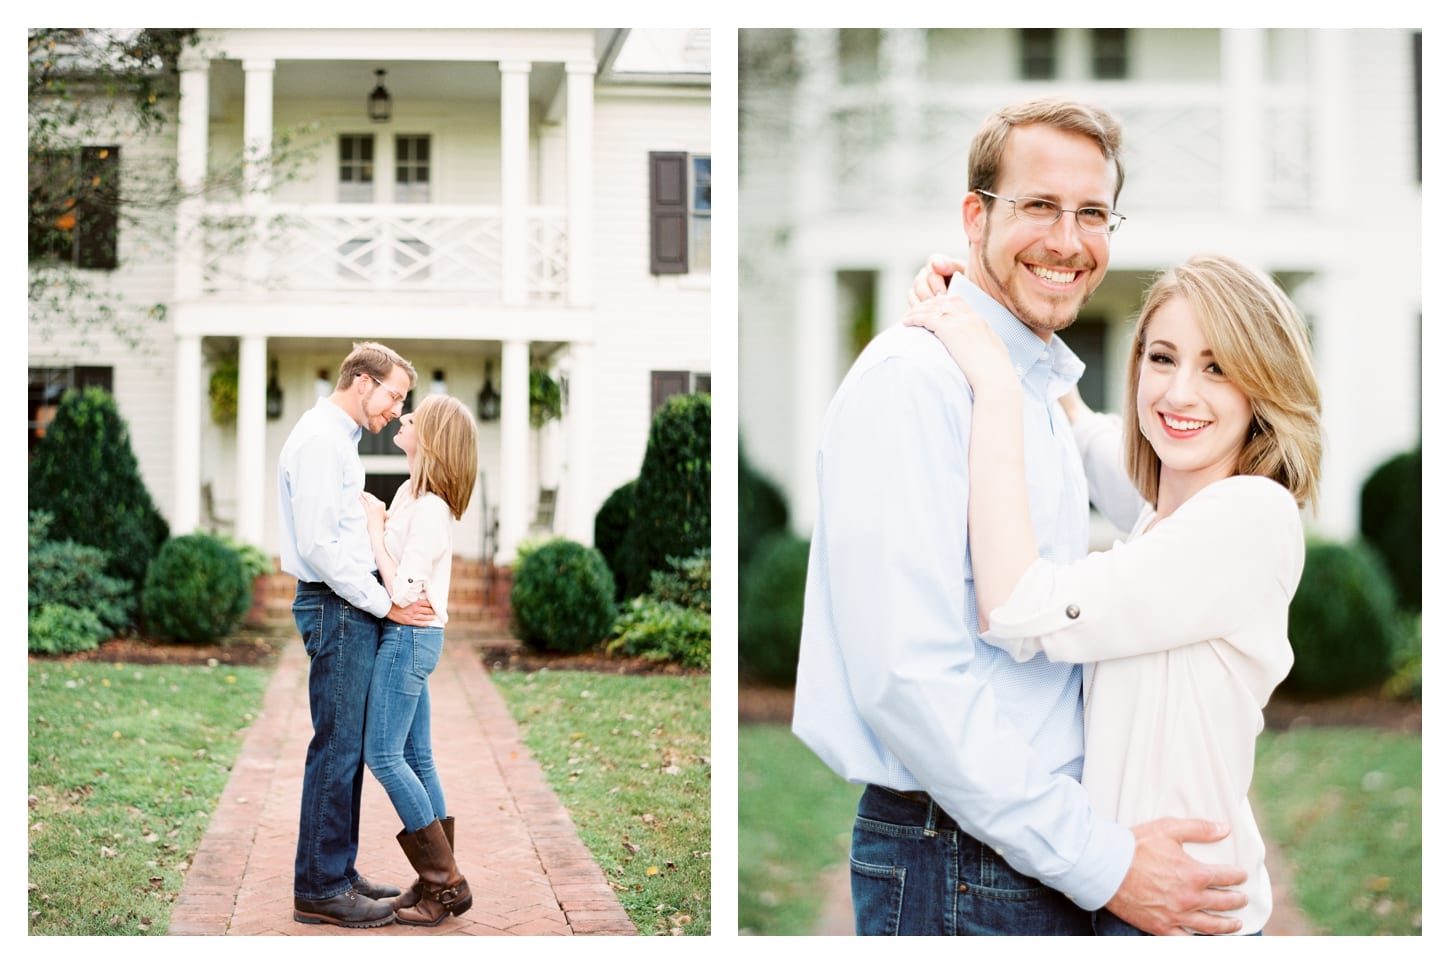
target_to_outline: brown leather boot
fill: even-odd
[[[422,897],[415,906],[397,911],[397,922],[417,926],[435,926],[451,915],[461,915],[471,907],[472,899],[468,884],[458,870],[441,821],[436,820],[413,834],[400,832],[397,837],[406,857],[417,872],[421,883]]]
[[[415,906],[422,897],[422,879],[415,879],[411,886],[400,895],[395,897],[389,902],[395,911],[401,909]],[[451,852],[454,846],[454,817],[439,818]]]

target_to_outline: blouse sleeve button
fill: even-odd
[[[1068,605],[1065,611],[1066,616],[1070,619],[1077,619],[1080,615],[1080,609],[1077,605],[1073,604],[1072,605]]]

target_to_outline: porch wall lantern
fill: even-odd
[[[385,70],[379,69],[374,71],[378,81],[368,98],[368,116],[374,122],[388,122],[391,116],[392,100],[391,95],[385,87],[383,81]]]
[[[486,376],[484,385],[478,396],[477,405],[477,414],[480,421],[489,422],[498,420],[500,407],[500,398],[492,383],[491,376],[491,365],[486,365]]]
[[[277,376],[277,361],[272,359],[270,376],[266,389],[266,415],[269,420],[276,420],[280,418],[283,410],[283,394]]]
[[[447,390],[445,376],[443,370],[439,369],[433,371],[430,387],[430,394],[446,394]]]

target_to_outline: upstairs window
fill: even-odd
[[[1091,30],[1092,75],[1094,79],[1107,80],[1120,80],[1128,78],[1128,31],[1124,28],[1096,28]]]
[[[398,135],[395,140],[395,200],[399,203],[428,203],[430,199],[430,137],[426,135]]]
[[[1024,28],[1019,31],[1020,53],[1019,69],[1021,78],[1025,80],[1049,80],[1057,77],[1057,30],[1052,28]]]
[[[374,161],[374,136],[370,135],[341,135],[339,139],[339,176],[338,201],[345,203],[370,203],[374,200],[373,183],[375,178]]]
[[[71,263],[80,268],[110,270],[117,268],[120,191],[119,146],[83,146],[73,151],[33,154],[30,158],[30,181],[29,254],[32,259],[49,258]]]

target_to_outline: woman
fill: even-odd
[[[969,536],[984,640],[1023,661],[1042,653],[1052,661],[1084,662],[1085,787],[1095,807],[1127,827],[1163,816],[1197,817],[1229,823],[1233,832],[1219,843],[1185,845],[1199,861],[1240,866],[1248,872],[1240,933],[1260,933],[1272,906],[1263,846],[1247,798],[1263,707],[1293,662],[1287,631],[1288,608],[1302,571],[1304,544],[1299,508],[1316,500],[1320,455],[1319,398],[1305,325],[1292,304],[1269,279],[1226,257],[1199,256],[1163,275],[1146,294],[1129,363],[1125,431],[1115,417],[1090,412],[1074,394],[1065,400],[1096,503],[1120,501],[1129,483],[1146,503],[1126,542],[1066,565],[1038,558],[1026,497],[1021,424],[1023,396],[1001,340],[958,298],[937,298],[913,308],[906,322],[935,331],[968,377],[974,398],[970,438]],[[1094,927],[1101,934],[1141,934],[1106,911],[1098,911]]]
[[[409,890],[392,901],[399,923],[431,927],[470,908],[471,892],[453,859],[453,828],[432,756],[427,678],[438,665],[442,650],[451,564],[451,525],[468,507],[477,474],[477,437],[472,415],[460,401],[446,395],[428,395],[414,413],[402,415],[394,443],[406,454],[410,478],[400,486],[388,510],[370,493],[363,496],[378,573],[395,603],[404,608],[426,593],[436,614],[432,625],[418,628],[385,621],[369,693],[364,738],[364,761],[388,794],[403,824],[397,840],[419,877]]]

